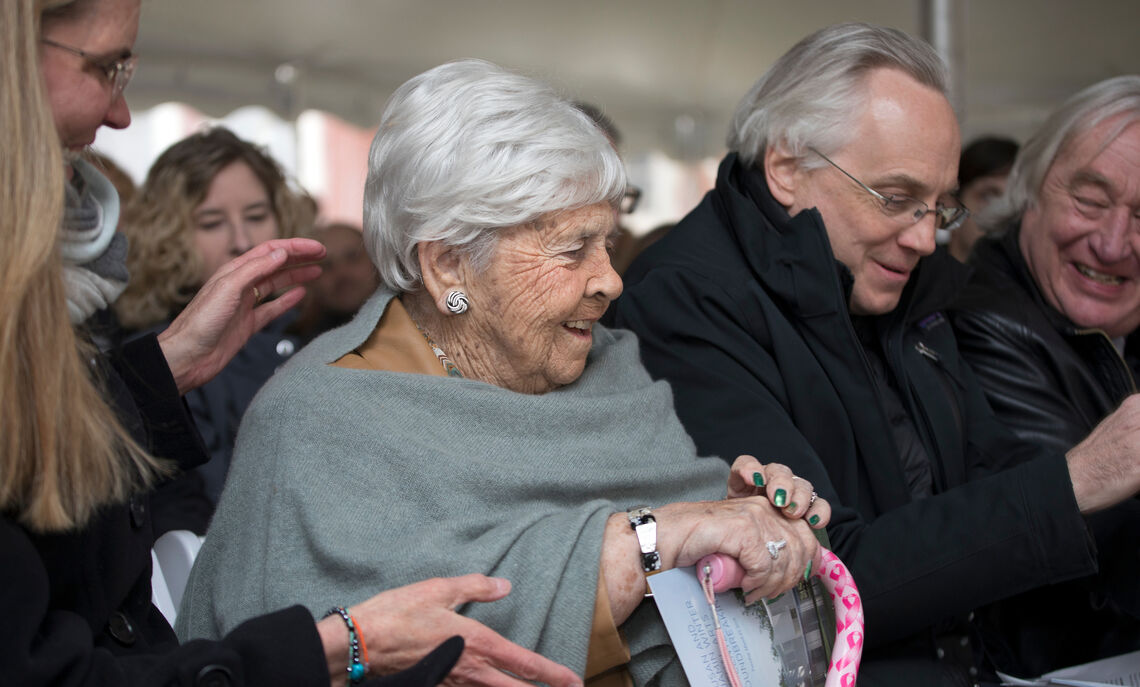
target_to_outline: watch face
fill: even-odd
[[[631,510],[629,514],[630,523],[637,539],[642,559],[642,567],[644,572],[652,572],[661,569],[660,557],[657,551],[657,527],[655,518],[647,508],[641,508],[635,511]]]

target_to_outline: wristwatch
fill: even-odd
[[[660,555],[657,550],[657,529],[656,520],[648,506],[636,506],[626,511],[631,526],[637,537],[640,549],[643,572],[650,573],[659,571],[661,567]]]

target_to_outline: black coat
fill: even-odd
[[[1003,236],[978,241],[969,261],[976,271],[950,311],[963,356],[974,369],[997,416],[1021,438],[1065,452],[1079,442],[1135,388],[1134,377],[1140,350],[1140,334],[1127,336],[1123,358],[1104,331],[1079,328],[1045,301],[1031,274],[1019,248],[1019,227],[1014,227]],[[1140,501],[1130,499],[1116,507],[1088,518],[1097,544],[1099,575],[1013,598],[987,609],[988,619],[1008,640],[1006,661],[1028,675],[1140,649],[1140,585],[1133,572],[1140,568]]]
[[[47,535],[32,533],[6,514],[0,522],[0,612],[0,684],[34,687],[161,685],[328,685],[328,668],[313,617],[299,605],[248,621],[217,642],[198,640],[179,646],[172,629],[151,602],[151,549],[154,539],[148,496],[142,493],[125,504],[106,507],[85,527],[73,533]],[[204,462],[206,454],[153,334],[134,342],[106,370],[107,385],[124,424],[144,447],[188,467]],[[401,674],[391,685],[435,685],[450,668],[462,649],[462,641],[445,645],[416,671]]]
[[[716,188],[673,230],[638,259],[626,274],[626,291],[616,304],[615,324],[637,332],[647,369],[671,383],[679,416],[703,453],[719,454],[727,460],[748,452],[765,462],[782,462],[810,481],[834,509],[828,532],[835,551],[850,567],[861,590],[866,616],[866,650],[860,685],[952,684],[966,676],[935,662],[940,649],[960,644],[944,637],[950,628],[977,633],[965,624],[973,609],[1011,594],[1094,572],[1092,547],[1070,485],[1064,456],[1018,441],[995,420],[969,367],[960,360],[953,333],[941,309],[965,276],[951,258],[939,253],[921,262],[893,312],[873,320],[885,361],[933,464],[934,496],[914,501],[907,488],[894,435],[847,308],[852,276],[834,257],[819,213],[811,209],[791,218],[771,197],[761,176],[729,155],[721,165]]]
[[[295,311],[290,311],[253,335],[219,374],[202,386],[185,394],[187,403],[210,454],[210,460],[195,471],[204,479],[206,495],[215,506],[219,499],[232,458],[240,421],[256,393],[274,373],[301,345],[300,339],[286,333],[286,329],[296,317]]]
[[[272,375],[301,345],[299,337],[286,333],[287,328],[295,318],[295,313],[288,312],[253,335],[228,364],[210,381],[186,393],[185,400],[206,451],[206,457],[193,463],[198,467],[186,471],[160,486],[152,496],[157,536],[173,529],[186,529],[200,535],[205,534],[224,485],[232,457],[238,429],[244,412],[260,388]],[[165,329],[165,325],[154,330]]]

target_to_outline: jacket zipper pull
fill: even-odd
[[[937,352],[930,348],[920,341],[915,346],[916,351],[922,355],[935,362],[940,362],[941,358]]]

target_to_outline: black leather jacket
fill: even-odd
[[[1088,435],[1098,422],[1114,410],[1126,396],[1137,391],[1133,376],[1140,361],[1140,333],[1127,337],[1124,357],[1103,330],[1079,328],[1047,303],[1034,282],[1018,246],[1019,227],[1014,227],[1002,237],[978,241],[969,261],[976,271],[951,313],[961,352],[976,372],[997,415],[1021,437],[1053,446],[1064,453]]]
[[[974,370],[999,418],[1022,438],[1065,452],[1084,439],[1100,420],[1112,412],[1127,395],[1136,391],[1134,376],[1140,350],[1140,334],[1127,337],[1123,357],[1104,331],[1079,328],[1044,301],[1018,246],[1019,228],[1015,226],[1002,237],[980,240],[969,259],[976,272],[950,312],[962,354]],[[1025,594],[994,605],[984,611],[989,626],[998,628],[1006,643],[997,662],[1027,676],[1140,648],[1140,594],[1132,572],[1140,562],[1135,541],[1140,529],[1140,502],[1135,498],[1086,519],[1097,546],[1098,575]]]

